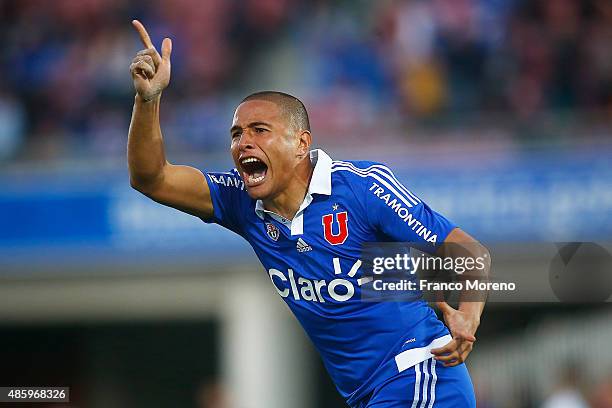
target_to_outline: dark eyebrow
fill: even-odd
[[[272,127],[271,124],[261,121],[255,121],[257,122],[252,122],[247,125],[247,127],[251,128],[263,125],[263,126]],[[230,133],[232,133],[237,130],[241,129],[242,127],[238,125],[234,125],[230,130]]]

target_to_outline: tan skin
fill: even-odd
[[[250,198],[262,200],[266,209],[274,212],[288,219],[292,219],[298,210],[305,196],[313,169],[309,157],[309,153],[312,139],[309,130],[295,130],[289,125],[290,121],[282,115],[282,110],[273,102],[262,100],[251,100],[240,104],[235,112],[230,132],[231,136],[231,152],[236,168],[242,173]],[[250,183],[240,162],[249,157],[255,157],[264,163],[267,167],[265,179],[258,183]]]
[[[213,217],[213,205],[207,183],[202,172],[192,167],[172,164],[166,160],[159,117],[161,93],[170,82],[172,42],[168,37],[162,41],[161,55],[156,51],[144,26],[135,19],[133,25],[139,35],[144,47],[133,60],[130,69],[136,93],[128,140],[128,160],[131,186],[157,202],[202,218]],[[278,106],[273,102],[262,100],[252,100],[240,104],[235,111],[230,132],[232,157],[237,168],[246,179],[241,161],[248,157],[255,157],[268,165],[264,181],[253,183],[245,182],[250,197],[263,200],[265,208],[291,220],[305,197],[313,170],[309,157],[312,138],[309,131],[293,128]],[[450,343],[432,351],[436,359],[448,366],[458,365],[466,359],[472,349],[484,302],[460,302],[458,310],[443,302],[436,302],[454,339]],[[488,255],[487,250],[468,234],[456,227],[446,238],[445,243],[471,243],[472,256]],[[446,252],[445,256],[460,256]]]

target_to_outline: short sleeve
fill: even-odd
[[[387,239],[396,242],[412,242],[416,248],[429,253],[434,253],[439,246],[443,243],[447,235],[457,226],[442,215],[434,211],[424,202],[409,190],[399,181],[388,167],[379,164],[373,166],[367,179],[366,194],[369,220],[373,227]]]
[[[216,223],[241,235],[244,215],[250,200],[246,192],[244,183],[235,168],[231,171],[227,172],[204,172],[205,176],[210,192],[214,212],[213,217],[201,220],[207,223]]]

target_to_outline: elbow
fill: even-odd
[[[478,242],[477,247],[476,253],[475,255],[481,260],[483,265],[484,265],[484,273],[488,275],[491,268],[492,260],[490,251],[485,246]]]
[[[151,187],[152,183],[146,181],[136,177],[132,176],[130,176],[130,186],[135,190],[145,195],[150,196],[152,189]]]
[[[137,191],[145,195],[149,196],[163,183],[165,166],[161,166],[152,168],[145,168],[133,166],[130,163],[129,168],[129,174],[130,186]]]
[[[137,191],[142,192],[142,183],[140,182],[136,179],[132,177],[130,177],[130,187]]]

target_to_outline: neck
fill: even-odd
[[[293,180],[289,184],[284,190],[272,198],[263,200],[264,207],[268,210],[276,213],[290,220],[295,216],[306,195],[314,168],[310,160],[309,155],[298,163],[295,169]]]

